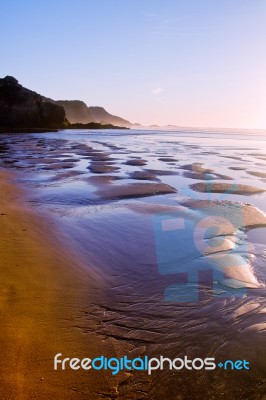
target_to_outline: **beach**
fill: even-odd
[[[121,399],[126,400],[151,399],[261,399],[265,390],[265,233],[266,221],[264,168],[266,150],[265,139],[257,133],[244,136],[234,132],[124,132],[112,131],[103,133],[88,131],[77,133],[62,131],[61,133],[6,135],[1,137],[0,199],[1,237],[0,246],[1,274],[0,285],[1,303],[1,366],[0,385],[1,399]],[[155,371],[150,377],[143,371],[122,371],[115,375],[108,371],[54,371],[53,359],[59,353],[66,357],[91,358],[103,355],[107,357],[140,356],[191,357],[215,357],[218,362],[227,359],[247,359],[253,371],[231,371],[218,369],[211,373],[203,371]],[[172,232],[177,220],[182,220],[182,233],[172,237]],[[209,242],[202,244],[202,231],[207,232]],[[215,225],[219,231],[207,230]]]
[[[109,391],[121,380],[121,376],[108,382],[105,374],[91,374],[87,371],[79,374],[59,373],[53,370],[53,358],[58,352],[66,356],[83,358],[89,354],[91,358],[99,354],[104,350],[107,355],[110,350],[93,331],[93,325],[88,326],[90,318],[85,316],[88,305],[92,300],[92,282],[96,278],[91,274],[85,273],[80,262],[72,256],[62,243],[51,220],[38,215],[27,207],[23,191],[12,183],[16,174],[0,170],[0,181],[1,194],[0,203],[1,220],[0,247],[1,271],[0,289],[1,297],[1,348],[0,355],[1,359],[0,376],[1,399],[84,399],[96,392]]]

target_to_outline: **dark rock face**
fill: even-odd
[[[128,127],[124,127],[119,125],[107,124],[102,124],[94,122],[89,122],[91,123],[76,123],[70,124],[69,123],[68,128],[73,129],[129,129]]]
[[[88,107],[83,101],[73,100],[59,100],[54,102],[59,105],[64,107],[66,113],[66,117],[70,123],[81,123],[85,124],[94,122],[95,123],[106,124],[110,124],[123,127],[129,127],[133,125],[130,122],[122,118],[113,115],[109,113],[102,107],[94,107],[92,106]]]
[[[28,128],[44,128],[55,129],[64,127],[66,121],[64,108],[48,101],[40,95],[35,92],[25,88],[19,84],[17,80],[10,76],[0,79],[0,128],[5,129]]]

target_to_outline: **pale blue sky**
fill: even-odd
[[[89,105],[103,105],[108,111],[135,122],[146,124],[174,124],[186,126],[198,126],[266,128],[266,0],[49,0],[0,0],[0,35],[1,47],[0,76],[13,75],[25,86],[53,99],[81,99]]]

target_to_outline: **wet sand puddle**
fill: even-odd
[[[42,134],[3,136],[0,148],[1,166],[18,170],[18,182],[30,188],[29,201],[31,205],[53,214],[69,246],[73,247],[88,269],[93,268],[99,277],[99,286],[95,286],[94,304],[88,304],[88,309],[82,311],[76,325],[86,333],[91,327],[92,321],[103,341],[112,341],[115,350],[123,342],[129,354],[171,357],[215,357],[218,361],[228,359],[247,359],[252,367],[252,371],[226,371],[219,369],[212,371],[155,371],[150,377],[143,372],[129,373],[126,379],[111,393],[102,393],[104,398],[139,399],[225,399],[261,399],[265,392],[265,277],[266,220],[265,185],[266,143],[262,136],[246,134],[242,136],[220,132],[157,132],[124,131],[97,132],[85,131],[80,133],[67,132]]]

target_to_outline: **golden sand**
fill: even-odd
[[[116,349],[109,343],[107,352],[101,337],[95,333],[96,328],[91,330],[87,328],[92,298],[91,282],[95,279],[89,271],[85,271],[77,260],[66,252],[51,221],[42,219],[28,208],[19,189],[9,181],[13,177],[5,171],[0,171],[0,220],[1,224],[0,237],[0,308],[1,312],[0,335],[1,339],[0,354],[0,400],[24,399],[46,399],[101,399],[100,393],[114,393],[119,379],[126,379],[121,375],[117,378],[95,371],[53,371],[53,359],[56,353],[62,353],[66,357],[94,357],[101,354],[111,353],[116,357]]]

